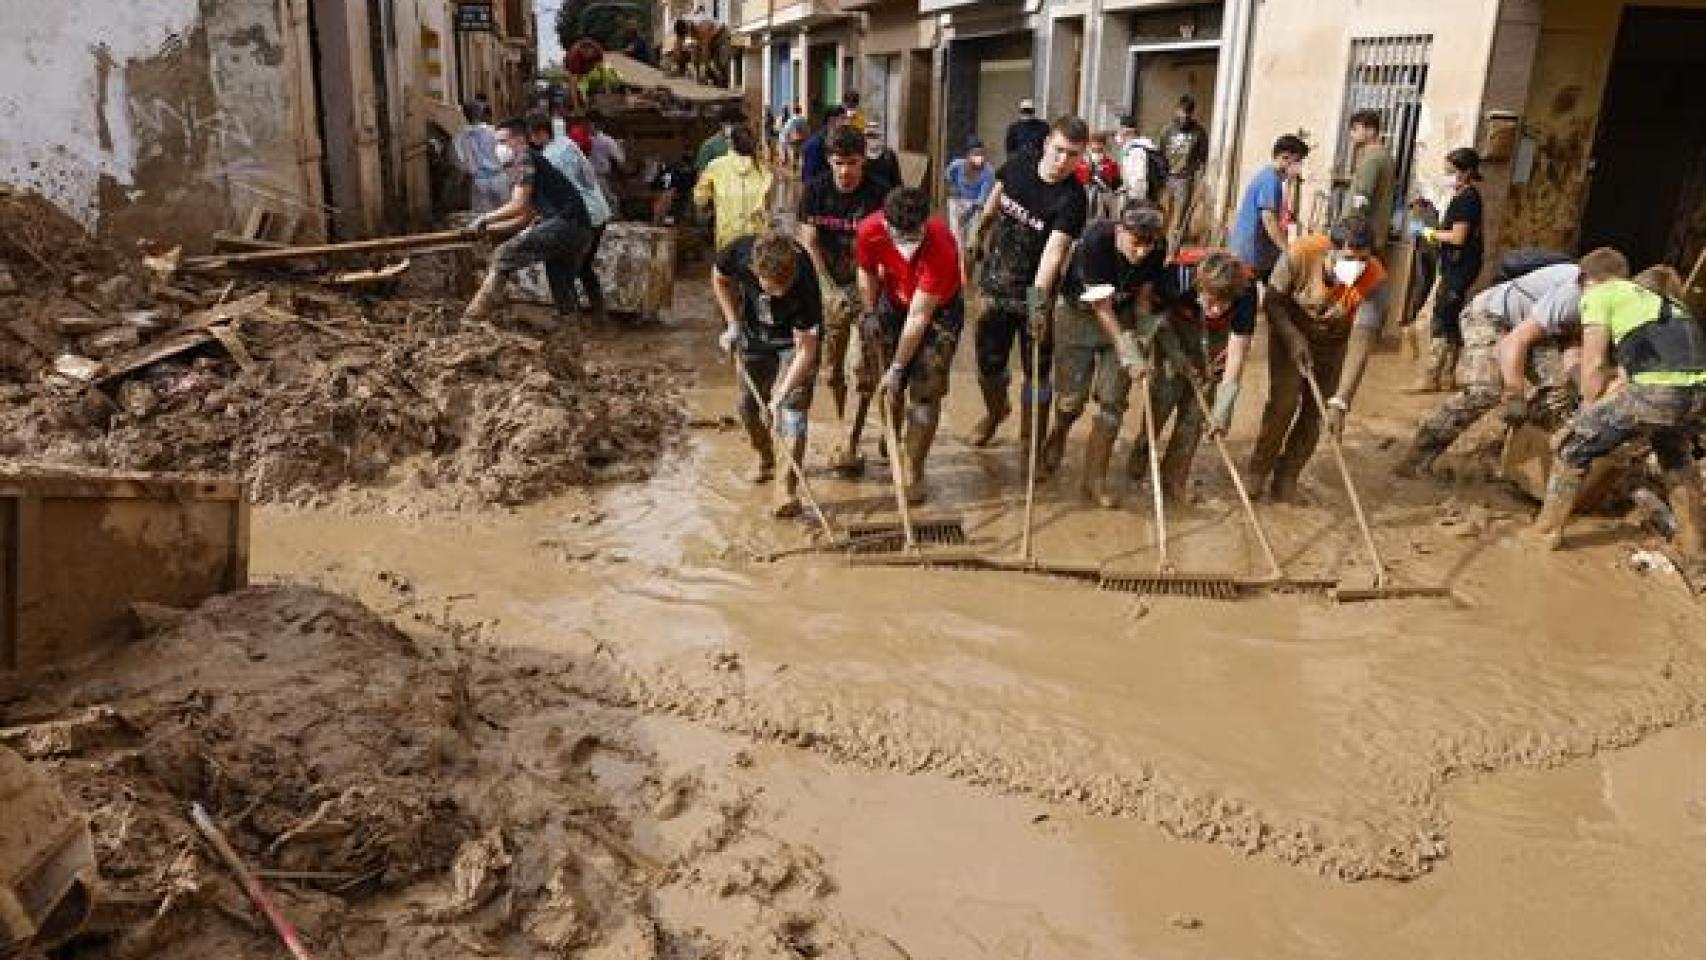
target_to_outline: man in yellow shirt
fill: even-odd
[[[1628,260],[1616,250],[1600,247],[1580,260],[1582,337],[1581,388],[1584,405],[1559,448],[1549,479],[1544,503],[1531,531],[1548,548],[1557,548],[1583,478],[1593,461],[1642,436],[1648,440],[1660,465],[1677,522],[1676,542],[1686,564],[1697,568],[1706,562],[1706,547],[1702,541],[1702,481],[1692,453],[1693,440],[1706,431],[1706,330],[1683,306],[1629,280]],[[1621,368],[1622,381],[1608,393],[1613,368]]]
[[[741,125],[734,128],[730,138],[730,152],[709,162],[694,188],[694,198],[701,208],[713,207],[715,248],[720,251],[738,237],[764,232],[769,225],[773,183],[773,176],[769,168],[758,160],[756,154],[756,137],[748,127]]]

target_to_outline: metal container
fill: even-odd
[[[34,668],[57,663],[129,635],[133,621],[131,605],[138,601],[191,608],[210,595],[239,588],[248,582],[249,512],[246,484],[217,478],[78,470],[32,465],[19,468],[0,468],[0,669]]]

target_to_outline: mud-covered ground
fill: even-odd
[[[491,324],[460,324],[462,301],[450,296],[445,254],[422,254],[397,283],[365,290],[327,286],[312,276],[199,276],[173,270],[172,254],[114,250],[82,237],[80,230],[37,197],[0,194],[0,265],[12,282],[0,288],[0,457],[131,470],[219,473],[248,479],[257,502],[416,512],[525,503],[595,482],[644,478],[682,427],[681,371],[643,357],[586,359],[544,309],[517,304]],[[186,335],[191,348],[152,359],[149,352]],[[212,319],[220,337],[195,336]]]
[[[770,520],[767,492],[748,483],[744,434],[730,423],[733,378],[717,364],[702,285],[682,283],[677,314],[663,325],[594,337],[588,357],[696,370],[684,414],[697,428],[644,482],[571,491],[510,510],[419,516],[261,508],[254,521],[256,574],[350,594],[419,632],[451,627],[441,655],[427,638],[385,641],[417,653],[361,684],[388,689],[397,670],[421,691],[468,689],[468,701],[436,722],[472,742],[475,776],[429,775],[458,801],[474,846],[496,824],[514,844],[497,925],[418,912],[457,888],[455,868],[322,914],[305,905],[309,929],[362,931],[349,956],[432,944],[432,951],[543,949],[528,931],[550,889],[514,865],[542,823],[514,784],[565,780],[561,745],[588,729],[617,744],[571,778],[610,805],[607,836],[573,855],[595,858],[597,842],[687,867],[655,887],[610,867],[654,894],[622,916],[678,936],[695,921],[764,931],[755,942],[731,933],[660,955],[874,957],[1696,957],[1706,924],[1693,902],[1706,874],[1706,617],[1679,578],[1631,560],[1656,541],[1640,516],[1617,509],[1573,523],[1566,551],[1539,555],[1514,537],[1534,505],[1489,476],[1490,424],[1450,460],[1452,482],[1393,480],[1389,468],[1430,398],[1403,395],[1410,373],[1395,354],[1378,356],[1348,433],[1349,459],[1396,580],[1450,586],[1456,599],[1337,605],[1320,596],[1280,595],[1232,603],[1136,596],[1025,574],[853,566],[836,556],[757,557],[814,542],[808,523]],[[974,451],[959,439],[979,411],[970,370],[956,378],[932,468],[931,517],[959,516],[978,551],[1011,556],[1019,543],[1019,469],[1011,422],[994,448]],[[1145,488],[1124,483],[1120,510],[1095,510],[1076,496],[1078,438],[1062,472],[1038,491],[1036,556],[1048,563],[1150,568],[1157,557]],[[738,883],[730,897],[706,897],[692,839],[666,845],[677,795],[748,798],[740,822],[768,844],[757,863],[804,863],[771,901]],[[1288,573],[1366,583],[1365,557],[1326,452],[1306,472],[1301,504],[1261,506]],[[1263,572],[1223,471],[1205,446],[1192,473],[1192,500],[1170,514],[1174,560],[1183,571]],[[812,485],[838,522],[893,517],[872,434],[866,478],[841,481],[820,468],[833,445],[834,413],[819,400],[809,456]],[[1232,436],[1235,457],[1247,455],[1266,377],[1258,354]],[[301,803],[241,834],[258,863],[310,804]],[[264,941],[236,907],[204,921],[258,949]],[[789,944],[790,915],[804,911],[822,943]]]

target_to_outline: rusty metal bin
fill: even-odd
[[[246,483],[207,477],[89,471],[32,465],[0,468],[0,669],[34,668],[56,663],[127,636],[132,621],[131,604],[140,601],[189,608],[211,595],[245,586],[248,572],[249,513]]]

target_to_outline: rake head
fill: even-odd
[[[853,553],[893,552],[905,548],[904,528],[898,523],[875,523],[853,524],[846,526],[846,536]],[[969,539],[961,521],[956,519],[923,521],[912,524],[915,542],[922,546],[960,546],[968,543]]]
[[[1149,595],[1228,601],[1241,599],[1248,594],[1248,584],[1235,578],[1225,576],[1147,572],[1105,572],[1096,584],[1103,590]]]

